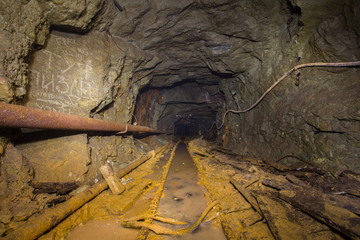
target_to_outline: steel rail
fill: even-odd
[[[161,131],[147,127],[120,123],[91,118],[69,114],[33,108],[0,102],[0,127],[7,128],[29,128],[42,129],[65,130],[95,131],[103,131],[116,132],[120,134],[128,132],[137,132],[160,133],[166,133]]]

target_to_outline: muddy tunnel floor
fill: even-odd
[[[174,230],[174,231],[189,227],[198,220],[208,205],[205,197],[204,190],[199,181],[197,169],[184,143],[180,143],[176,149],[163,186],[157,211],[158,215],[172,218],[189,224],[183,224],[177,225],[156,221],[157,225]],[[104,221],[98,220],[93,220],[73,230],[69,235],[67,239],[134,239],[140,238],[141,231],[137,230],[123,228],[117,219],[108,219]],[[208,239],[221,240],[226,239],[219,222],[208,221],[198,225],[187,234],[176,236],[162,235],[157,235],[152,232],[147,234],[147,239],[157,239],[161,236],[161,239]],[[155,188],[146,193],[136,201],[132,207],[124,214],[124,218],[130,219],[138,215],[142,215],[147,212],[152,201],[159,190]],[[147,177],[157,182],[165,169],[170,156],[170,152],[154,165],[154,172]]]
[[[278,163],[233,153],[230,149],[217,146],[210,142],[200,139],[181,142],[170,142],[154,152],[150,151],[149,159],[120,179],[126,189],[121,195],[114,195],[109,189],[102,192],[43,235],[38,239],[130,239],[293,239],[357,239],[360,235],[360,198],[359,174],[345,173],[336,179],[325,175],[320,169],[307,166],[286,167]],[[32,223],[33,215],[28,221]]]
[[[160,201],[158,211],[160,215],[167,216],[186,222],[193,223],[198,219],[206,208],[207,204],[203,188],[200,184],[198,176],[198,172],[189,154],[185,144],[181,143],[176,150],[174,158],[170,168],[168,177],[164,187],[163,196]],[[215,226],[212,222],[202,224],[193,230],[191,234],[173,237],[166,236],[164,239],[221,239],[226,239],[219,224]],[[167,227],[172,227],[168,224],[162,224]]]

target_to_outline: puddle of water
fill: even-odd
[[[164,194],[160,201],[158,212],[161,215],[177,219],[182,221],[189,222],[189,225],[182,225],[174,226],[169,224],[157,223],[158,224],[168,228],[177,229],[188,227],[194,223],[201,215],[206,208],[207,204],[204,194],[204,190],[202,186],[198,184],[197,170],[186,148],[185,144],[179,144],[174,157],[164,189]],[[179,236],[163,236],[163,239],[171,239],[196,240],[200,239],[213,240],[224,240],[226,239],[220,226],[216,226],[212,223],[202,223],[198,228],[191,233]]]
[[[126,228],[121,227],[119,221],[116,219],[108,219],[106,220],[92,220],[83,225],[76,228],[71,232],[67,238],[67,240],[100,240],[98,239],[105,240],[129,240],[136,239],[139,230]]]

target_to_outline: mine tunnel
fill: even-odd
[[[178,0],[159,1],[131,0],[66,0],[50,1],[28,0],[0,0],[0,239],[11,239],[284,239],[360,239],[360,2],[356,0],[271,0]]]

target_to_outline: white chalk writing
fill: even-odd
[[[86,77],[84,81],[75,79],[73,80],[67,80],[64,76],[55,74],[51,74],[41,73],[37,71],[32,69],[31,73],[35,75],[32,79],[35,79],[35,85],[36,89],[41,90],[48,93],[55,93],[55,94],[59,93],[64,95],[68,95],[72,97],[83,98],[91,100],[97,100],[97,91],[94,90],[89,82],[86,82]]]
[[[30,81],[29,104],[40,109],[64,112],[67,113],[73,113],[73,110],[79,111],[79,102],[84,101],[97,102],[99,97],[99,93],[96,81],[102,77],[98,75],[103,72],[99,67],[99,62],[94,62],[88,58],[88,52],[92,50],[81,47],[82,45],[74,39],[58,36],[49,39],[48,45],[46,49],[41,50],[37,53],[39,61],[35,56],[34,63],[30,70]],[[85,39],[85,42],[93,40]]]
[[[76,44],[76,40],[72,38],[56,37],[55,38],[55,39],[58,45],[67,46],[71,46],[75,44]]]

